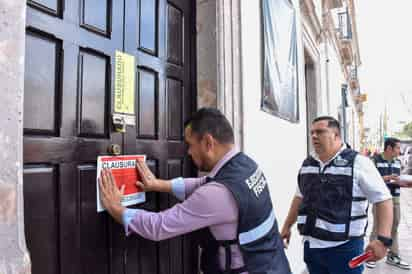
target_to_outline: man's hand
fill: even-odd
[[[389,182],[390,180],[391,175],[386,175],[381,177],[383,178],[383,179],[385,183]]]
[[[148,167],[144,161],[140,160],[139,159],[136,163],[136,167],[140,175],[142,181],[138,181],[137,180],[136,185],[144,191],[147,192],[151,191],[160,192],[171,192],[171,183],[168,181],[157,179]]]
[[[401,180],[401,177],[397,175],[391,175],[388,177],[392,178],[390,179],[390,183],[396,185],[400,187],[412,187],[412,182],[410,181],[405,181]]]
[[[399,176],[395,175],[385,175],[387,176],[383,176],[383,180],[387,183],[395,183],[399,182]]]
[[[291,234],[291,228],[285,224],[282,229],[280,235],[283,241],[284,247],[284,248],[288,248],[290,242]]]
[[[380,235],[384,237],[390,238],[393,220],[393,204],[392,199],[388,199],[383,201],[376,203],[375,204],[377,220],[377,235]],[[374,240],[369,243],[366,249],[372,251],[373,256],[370,260],[376,261],[382,259],[386,255],[387,251],[387,247],[379,240]]]
[[[408,187],[408,188],[412,187],[412,176],[410,175],[401,175],[399,178],[398,186],[399,185],[401,187]]]
[[[391,175],[391,182],[395,183],[399,183],[400,181],[400,177],[397,175]]]
[[[287,248],[289,244],[291,235],[291,229],[294,224],[296,222],[298,215],[298,211],[299,207],[302,202],[302,198],[298,196],[295,196],[292,201],[288,214],[288,215],[285,221],[280,234],[283,241],[284,247]]]
[[[104,168],[101,172],[99,180],[100,192],[100,197],[102,205],[106,208],[109,213],[114,219],[120,223],[122,222],[122,215],[125,208],[121,204],[121,200],[125,189],[125,185],[122,185],[121,189],[119,190],[115,182],[115,180],[110,170]]]
[[[124,192],[125,185],[122,185],[121,189],[119,190],[115,182],[115,180],[110,170],[104,169],[103,169],[101,173],[99,181],[100,187],[100,195],[101,201],[103,205],[106,209],[108,209],[113,205],[117,205],[121,204],[121,200]]]
[[[374,256],[369,259],[371,261],[377,261],[385,257],[387,253],[387,247],[380,241],[378,240],[374,240],[370,242],[366,248],[366,251],[372,251],[373,255]]]
[[[403,187],[408,188],[406,187],[411,187],[411,185],[405,182],[400,181],[397,183],[395,184],[399,186],[399,187]]]

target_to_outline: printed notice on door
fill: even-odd
[[[115,83],[114,112],[127,114],[134,115],[134,97],[135,75],[135,57],[116,50],[115,57]]]
[[[110,169],[116,182],[117,187],[120,189],[122,185],[125,185],[124,195],[121,202],[123,206],[127,206],[141,203],[145,202],[145,193],[141,189],[136,186],[136,181],[140,180],[140,176],[137,171],[136,166],[136,160],[145,160],[145,155],[125,155],[123,156],[99,156],[97,160],[97,176],[96,180],[97,184],[97,213],[105,210],[100,200],[100,195],[98,179],[100,175],[103,168],[107,168]]]

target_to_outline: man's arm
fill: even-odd
[[[376,203],[377,218],[374,219],[374,221],[377,221],[377,233],[378,237],[381,236],[391,239],[391,231],[393,219],[393,208],[392,199],[391,199]],[[373,258],[370,260],[376,261],[381,259],[385,257],[387,252],[388,247],[381,241],[377,239],[370,242],[366,248],[366,250],[371,250],[373,254]]]
[[[158,241],[174,237],[202,228],[217,224],[237,223],[238,214],[238,210],[236,202],[231,192],[221,184],[211,183],[204,187],[198,189],[182,203],[177,204],[171,208],[161,212],[150,212],[140,209],[129,209],[122,206],[120,202],[123,193],[117,187],[114,179],[109,170],[103,170],[99,179],[100,189],[100,197],[103,205],[111,216],[119,223],[123,223],[127,235],[133,232],[147,239]]]
[[[404,174],[402,176],[401,174],[398,178],[397,184],[401,187],[406,187],[411,188],[412,186],[412,175],[408,175]]]
[[[233,196],[229,190],[222,185],[211,183],[198,189],[189,197],[185,201],[174,206],[162,212],[150,212],[142,210],[137,210],[126,227],[126,236],[133,232],[147,239],[157,241],[167,239],[191,232],[202,228],[217,224],[236,224],[238,217],[238,209]]]
[[[292,226],[296,223],[297,220],[299,207],[302,201],[302,198],[296,195],[292,201],[288,214],[281,231],[281,236],[284,241],[285,248],[286,247],[288,247],[290,240],[291,234],[291,230]]]
[[[375,204],[376,208],[378,225],[377,223],[377,234],[386,237],[390,238],[391,237],[391,233],[393,218],[393,206],[392,201],[393,200],[389,199]]]
[[[141,181],[136,182],[137,186],[141,188],[143,191],[148,192],[152,191],[157,192],[162,192],[171,193],[177,198],[182,201],[188,197],[200,186],[206,181],[206,177],[194,178],[183,178],[181,177],[170,180],[164,180],[156,178],[150,170],[144,161],[137,161],[136,167],[141,177]]]
[[[146,163],[144,161],[138,160],[136,163],[136,168],[141,178],[141,181],[136,181],[136,185],[144,191],[147,192],[153,191],[156,192],[162,192],[171,193],[172,191],[172,181],[170,180],[164,180],[156,178],[155,176],[148,167]]]

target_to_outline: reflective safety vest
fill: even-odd
[[[393,175],[392,174],[400,175],[401,171],[401,163],[397,158],[393,161],[389,161],[385,160],[381,154],[374,156],[374,162],[381,176]],[[399,197],[400,195],[400,187],[396,185],[389,182],[385,182],[391,193],[393,197]]]
[[[223,166],[213,178],[207,178],[207,182],[213,181],[225,185],[232,193],[237,203],[239,209],[238,238],[228,241],[216,241],[212,234],[208,230],[203,232],[201,247],[202,245],[201,268],[204,274],[213,274],[226,273],[231,274],[247,272],[251,274],[287,274],[291,273],[288,261],[284,252],[283,242],[278,231],[278,227],[268,189],[266,178],[255,162],[243,153],[238,153]],[[239,245],[245,265],[244,267],[237,269],[231,269],[231,245]],[[221,271],[218,261],[218,248],[222,246],[225,250],[225,269]]]
[[[320,240],[331,241],[343,241],[364,236],[367,228],[367,218],[368,202],[366,198],[355,184],[354,179],[354,162],[358,152],[351,149],[345,149],[332,161],[322,169],[319,162],[312,157],[309,157],[304,161],[299,173],[298,180],[299,188],[303,195],[303,199],[298,212],[298,229],[302,235],[310,236]]]

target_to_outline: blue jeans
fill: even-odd
[[[307,240],[304,244],[304,260],[308,268],[310,274],[361,274],[364,269],[363,265],[354,269],[350,269],[348,265],[349,261],[354,257],[359,255],[363,252],[364,244],[363,239],[355,239],[348,242],[342,245],[336,247],[328,248],[309,248],[309,243]]]

